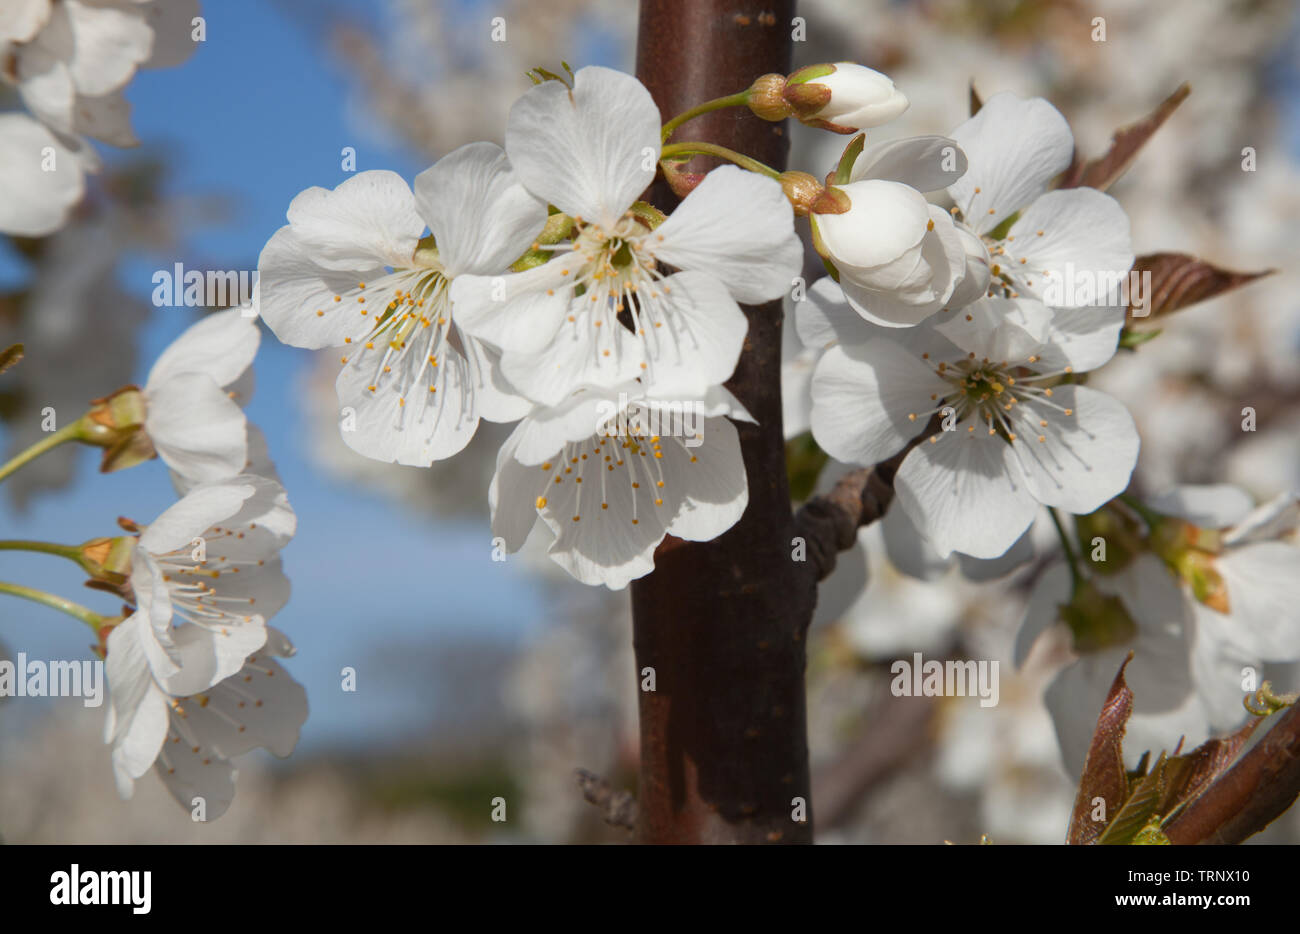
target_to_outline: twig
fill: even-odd
[[[586,800],[598,808],[604,821],[609,824],[631,830],[635,830],[637,814],[637,803],[635,797],[628,791],[615,791],[606,780],[588,770],[577,768],[575,772],[578,784]]]
[[[1246,754],[1167,826],[1163,830],[1173,844],[1238,844],[1262,830],[1291,806],[1300,794],[1300,704],[1291,707]]]

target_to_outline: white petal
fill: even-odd
[[[1228,548],[1214,563],[1226,586],[1235,640],[1243,649],[1268,661],[1300,661],[1300,617],[1295,610],[1300,604],[1300,548],[1279,542],[1261,542]]]
[[[216,631],[189,624],[178,627],[175,634],[175,643],[181,659],[179,671],[163,682],[164,689],[172,695],[184,697],[205,691],[219,682],[234,675],[244,667],[245,660],[265,644],[267,636],[263,618],[259,615],[246,625],[224,627]]]
[[[520,463],[514,455],[525,421],[511,434],[498,453],[495,472],[490,484],[488,496],[493,536],[503,538],[508,552],[514,552],[523,546],[538,518],[537,496],[543,492],[549,492],[550,472],[535,465],[529,466]]]
[[[415,199],[420,213],[427,222],[438,246],[440,261],[451,277],[465,273],[488,275],[503,272],[527,250],[546,222],[546,204],[525,190],[512,170],[503,150],[493,143],[481,142],[459,147],[415,178]]]
[[[742,517],[748,502],[747,476],[736,428],[726,418],[712,418],[705,421],[700,445],[684,449],[675,444],[664,445],[663,467],[665,483],[683,484],[686,495],[679,512],[668,525],[668,531],[680,538],[695,541],[710,541],[730,528]]]
[[[71,32],[70,68],[78,91],[86,96],[98,96],[118,90],[129,81],[137,66],[149,58],[153,43],[153,33],[137,10],[125,10],[102,6],[80,0],[65,0],[60,6],[66,10]],[[47,32],[56,28],[60,13],[57,9]]]
[[[661,398],[694,398],[703,396],[709,387],[725,382],[734,372],[748,329],[748,322],[721,281],[702,272],[684,271],[670,276],[656,285],[657,291],[648,300],[641,294],[640,329],[645,332],[644,342],[649,394]],[[619,328],[621,339],[628,331]]]
[[[259,256],[258,305],[260,316],[280,341],[294,346],[315,349],[344,345],[346,338],[356,338],[370,330],[370,320],[360,315],[360,306],[351,301],[337,303],[334,298],[355,289],[360,282],[383,274],[382,266],[341,272],[328,269],[316,262],[290,226],[277,230]]]
[[[837,345],[830,348],[816,367],[812,385],[812,431],[817,443],[837,460],[864,465],[872,465],[900,451],[929,421],[928,411],[938,406],[929,396],[948,392],[949,386],[903,346],[885,337],[860,345]]]
[[[1233,628],[1239,626],[1238,621],[1193,601],[1193,611],[1195,619],[1195,635],[1192,662],[1197,691],[1203,700],[1212,725],[1217,730],[1228,730],[1240,724],[1247,715],[1243,702],[1255,691],[1243,689],[1246,668],[1258,672],[1262,664],[1260,657],[1243,650],[1232,633]]]
[[[32,38],[49,20],[52,7],[51,0],[8,0],[0,9],[0,43],[6,42],[23,43]]]
[[[506,352],[530,354],[539,352],[551,343],[569,311],[572,290],[570,277],[573,272],[560,258],[521,273],[496,276],[460,275],[453,279],[450,292],[454,319],[458,327]]]
[[[460,452],[473,437],[479,422],[467,360],[445,344],[436,367],[428,365],[424,353],[411,349],[390,359],[390,373],[382,373],[385,349],[361,350],[338,375],[336,389],[341,407],[353,410],[341,421],[341,435],[348,447],[375,460],[412,466],[425,466]]]
[[[1122,286],[1134,262],[1129,219],[1115,198],[1088,187],[1048,192],[1034,201],[1011,227],[1005,247],[1018,262],[1007,262],[1005,268],[1028,293],[1041,296],[1048,304],[1059,307],[1099,304],[1115,305],[1122,303]]]
[[[1090,513],[1127,488],[1138,455],[1139,439],[1132,417],[1124,405],[1103,392],[1076,385],[1055,386],[1050,401],[1023,397],[1014,408],[1012,426],[1018,437],[1012,445],[1028,481],[1029,488],[1039,502],[1078,514]]]
[[[794,314],[797,333],[804,346],[819,351],[836,342],[861,343],[878,334],[849,304],[840,285],[828,276],[817,280],[808,290],[805,300],[796,304]]]
[[[414,196],[402,177],[388,170],[369,170],[352,175],[332,190],[316,187],[306,189],[294,198],[286,213],[296,238],[312,261],[325,268],[342,271],[367,270],[383,265],[398,267],[410,265],[417,241],[426,225],[417,210]],[[263,281],[264,296],[270,287]]]
[[[1073,136],[1065,119],[1050,103],[1040,98],[1023,100],[1010,93],[1000,93],[985,101],[979,112],[953,131],[951,135],[969,159],[968,171],[947,190],[963,213],[965,221],[979,233],[986,233],[1011,214],[1026,207],[1047,189],[1048,183],[1068,166],[1073,154]]]
[[[76,101],[73,128],[76,133],[103,141],[112,145],[125,148],[139,146],[139,141],[130,124],[131,106],[121,91],[94,97],[79,96]]]
[[[220,387],[229,387],[252,365],[260,343],[260,331],[255,318],[245,317],[239,307],[205,316],[189,328],[161,353],[151,369],[145,387],[156,387],[174,376],[184,373],[204,373]]]
[[[1228,484],[1207,484],[1203,485],[1181,485],[1159,495],[1147,499],[1148,505],[1158,513],[1179,517],[1204,528],[1221,529],[1234,525],[1251,513],[1254,504],[1250,495],[1238,487]]]
[[[917,245],[924,235],[931,217],[928,203],[916,190],[898,183],[879,180],[867,180],[838,187],[850,199],[851,207],[845,214],[816,214],[815,221],[822,240],[836,265],[866,270],[892,262]]]
[[[146,528],[140,537],[140,545],[152,554],[166,554],[182,548],[188,549],[194,539],[203,535],[207,529],[235,516],[257,489],[247,481],[206,485],[195,489],[165,511]]]
[[[5,169],[0,175],[0,232],[18,236],[42,236],[52,233],[64,224],[72,207],[80,201],[84,192],[83,172],[75,156],[47,129],[24,113],[0,114],[0,163]],[[51,171],[44,171],[45,166],[53,167]]]
[[[248,461],[246,418],[241,408],[206,374],[181,372],[149,390],[145,428],[160,458],[172,469],[192,483],[232,477],[240,473]]]
[[[1008,446],[1000,436],[989,436],[982,423],[971,420],[957,424],[954,431],[938,433],[936,443],[922,442],[904,460],[895,479],[896,495],[912,520],[941,556],[956,550],[980,559],[1002,556],[1031,524],[1038,509]]]
[[[951,569],[952,561],[950,557],[939,555],[912,522],[905,509],[895,502],[890,507],[881,521],[881,534],[889,561],[901,573],[922,580],[931,581],[943,576]]]
[[[1023,665],[1041,634],[1060,622],[1060,606],[1069,602],[1071,595],[1071,582],[1067,566],[1059,560],[1048,566],[1035,581],[1024,610],[1014,643],[1013,660],[1018,669]]]
[[[1285,492],[1268,501],[1236,520],[1234,526],[1224,537],[1224,544],[1242,544],[1254,541],[1264,541],[1280,538],[1293,538],[1300,529],[1300,502],[1295,493]]]
[[[1024,363],[1042,348],[1051,316],[1046,307],[1036,301],[1020,299],[986,298],[963,308],[947,311],[936,316],[933,327],[961,350],[994,363]]]
[[[1126,320],[1126,307],[1102,305],[1073,308],[1054,308],[1046,334],[1045,345],[1039,352],[1041,363],[1040,369],[1046,372],[1071,367],[1077,374],[1099,368],[1116,354],[1119,337]]]
[[[152,68],[177,67],[190,58],[198,45],[193,36],[195,28],[193,21],[201,12],[198,0],[156,0],[143,7],[142,11],[153,33],[153,42],[150,56],[141,67]]]
[[[942,136],[920,136],[881,142],[865,148],[854,163],[850,181],[877,179],[899,182],[922,192],[931,192],[951,186],[967,171],[967,157],[955,140]]]
[[[573,90],[556,81],[546,81],[525,93],[511,108],[506,130],[506,151],[528,190],[566,213],[610,228],[653,180],[660,152],[660,115],[648,91],[636,78],[618,71],[592,66],[576,72]]]
[[[710,172],[654,233],[646,235],[645,242],[657,259],[676,268],[705,272],[724,283],[737,303],[754,304],[774,300],[789,292],[802,267],[803,247],[793,228],[793,212],[778,182],[732,166],[722,166]]]

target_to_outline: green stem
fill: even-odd
[[[1049,507],[1049,513],[1059,538],[1069,566],[1073,591],[1078,589],[1082,581],[1078,565],[1078,559],[1071,544],[1055,507]]]
[[[82,440],[84,427],[82,419],[78,419],[46,437],[20,453],[0,468],[0,481],[4,480],[23,466],[49,451],[67,442]]]
[[[679,157],[698,155],[708,155],[725,159],[743,168],[774,179],[779,179],[781,173],[761,162],[719,145],[697,141],[667,144],[661,150],[661,161]]]
[[[677,127],[700,115],[714,111],[736,106],[748,106],[748,88],[744,91],[707,101],[676,116],[664,124],[662,130],[662,141],[666,143]]]
[[[1135,497],[1126,493],[1121,493],[1117,498],[1141,518],[1147,525],[1152,530],[1163,521],[1163,517],[1143,504]]]
[[[43,553],[64,557],[77,563],[81,563],[81,550],[76,546],[62,545],[54,543],[25,540],[0,540],[0,550],[6,550],[25,551]]]
[[[46,592],[11,583],[0,581],[0,594],[7,594],[42,604],[67,614],[81,621],[98,634],[105,617],[79,604]]]

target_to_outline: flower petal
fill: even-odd
[[[1017,541],[1036,516],[1037,507],[1010,448],[1001,437],[988,435],[982,424],[970,419],[956,425],[954,431],[937,433],[937,441],[919,444],[904,460],[895,479],[896,495],[913,522],[941,556],[956,550],[980,559],[1002,556]]]
[[[84,176],[78,160],[49,130],[25,114],[0,114],[0,163],[5,169],[0,175],[0,232],[13,235],[35,237],[52,233],[64,224],[72,207],[80,201],[84,192]]]
[[[1010,93],[1000,93],[987,100],[976,114],[953,131],[951,135],[965,153],[969,163],[966,173],[948,188],[948,192],[961,210],[966,223],[982,234],[994,229],[1003,219],[1026,207],[1047,189],[1049,182],[1069,165],[1074,150],[1073,137],[1068,124],[1057,109],[1041,97],[1023,100]]]
[[[1018,436],[1011,445],[1026,476],[1030,491],[1039,502],[1078,514],[1090,513],[1126,489],[1138,456],[1139,438],[1132,417],[1124,405],[1105,393],[1079,385],[1055,386],[1051,400],[1023,396],[1015,407],[1012,425]]]
[[[426,224],[417,211],[415,198],[402,176],[387,170],[369,170],[352,175],[332,190],[316,187],[306,189],[294,198],[287,211],[288,220],[298,242],[312,261],[324,268],[342,271],[362,271],[382,266],[409,267],[419,238]],[[263,294],[269,288],[263,282]]]
[[[927,425],[929,411],[937,407],[929,396],[948,392],[949,386],[902,345],[885,337],[860,345],[835,345],[826,352],[813,374],[811,428],[817,443],[837,460],[870,466],[897,453]]]
[[[577,71],[572,91],[559,81],[546,81],[528,91],[511,107],[506,129],[506,150],[517,173],[531,192],[568,214],[611,227],[654,179],[660,152],[660,115],[647,89],[632,75],[593,65]]]
[[[435,239],[441,262],[451,277],[465,273],[488,275],[503,272],[527,250],[546,222],[546,204],[528,192],[520,183],[502,149],[493,143],[479,142],[459,147],[416,177],[414,184],[416,205]]]
[[[774,300],[789,292],[802,267],[803,247],[793,228],[793,212],[780,186],[775,181],[729,165],[712,170],[646,241],[657,259],[678,269],[704,272],[723,282],[737,303],[754,304]]]
[[[850,181],[878,179],[902,183],[921,192],[932,192],[955,184],[967,170],[967,158],[955,139],[933,135],[891,140],[866,147],[859,155],[853,166]]]
[[[205,373],[181,372],[149,390],[145,429],[159,456],[169,467],[190,482],[201,482],[232,477],[241,472],[248,460],[246,418],[241,408]]]
[[[1042,297],[1047,304],[1057,307],[1075,307],[1094,304],[1117,305],[1123,303],[1123,285],[1134,262],[1129,219],[1115,198],[1088,187],[1048,192],[1034,201],[1011,227],[1004,248],[1021,263],[1006,261],[1005,271],[1014,277],[1024,293]]]
[[[189,328],[160,354],[153,366],[146,381],[146,388],[158,386],[175,376],[185,373],[203,373],[217,385],[224,388],[234,383],[251,365],[259,347],[261,333],[255,318],[245,317],[241,308],[234,308],[205,316]]]

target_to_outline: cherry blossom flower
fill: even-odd
[[[144,428],[159,457],[167,464],[182,492],[195,484],[232,477],[244,471],[249,463],[249,426],[239,402],[247,401],[235,386],[243,383],[258,349],[261,333],[254,317],[246,316],[240,307],[205,316],[167,347],[152,366],[144,390],[146,406]]]
[[[1074,149],[1073,135],[1063,116],[1041,97],[1025,100],[1003,92],[988,99],[978,112],[951,133],[970,161],[967,171],[947,188],[967,224],[988,242],[993,261],[992,275],[1003,282],[1005,294],[1037,297],[1054,306],[1069,307],[1117,303],[1119,285],[1133,264],[1129,220],[1116,199],[1088,187],[1049,191],[1048,184],[1070,164]]]
[[[139,145],[130,125],[130,107],[121,92],[139,67],[157,68],[179,65],[192,53],[191,20],[200,12],[197,0],[7,0],[0,12],[0,79],[13,84],[30,114],[0,113],[0,232],[28,236],[44,236],[60,228],[85,191],[84,173],[99,171],[99,159],[81,137],[92,137],[120,147]]]
[[[141,532],[131,560],[129,597],[136,610],[108,633],[106,667],[111,702],[104,738],[113,745],[114,770],[122,796],[130,795],[131,783],[153,764],[168,727],[168,695],[187,696],[201,692],[241,670],[248,656],[262,647],[267,637],[265,622],[287,602],[289,585],[281,569],[279,552],[295,532],[296,519],[281,486],[263,477],[245,476],[196,487]]]
[[[309,711],[305,689],[289,675],[277,659],[292,656],[297,651],[279,630],[268,626],[265,646],[248,657],[240,671],[205,690],[189,696],[168,698],[168,731],[154,767],[165,786],[182,807],[194,811],[198,802],[203,802],[203,820],[213,820],[223,815],[233,800],[237,773],[230,759],[262,746],[281,758],[291,755]]]
[[[1235,486],[1224,485],[1180,486],[1148,502],[1154,510],[1177,519],[1155,533],[1163,558],[1183,577],[1188,602],[1196,620],[1195,671],[1215,728],[1226,729],[1243,719],[1242,699],[1254,691],[1243,689],[1247,669],[1258,674],[1264,662],[1290,662],[1300,660],[1300,626],[1294,609],[1300,602],[1300,502],[1294,494],[1284,493],[1253,509],[1249,495]]]
[[[555,536],[548,554],[577,580],[617,590],[654,569],[653,552],[667,533],[690,541],[708,541],[723,533],[742,516],[748,501],[748,484],[736,429],[728,419],[753,420],[728,391],[715,387],[700,399],[668,402],[650,398],[635,381],[612,390],[586,389],[574,393],[562,406],[536,410],[523,419],[501,449],[489,493],[493,534],[502,538],[509,552],[520,549],[539,517]]]
[[[861,317],[879,326],[899,328],[915,325],[943,307],[959,308],[983,296],[989,281],[989,256],[981,240],[965,225],[955,222],[949,212],[927,202],[920,192],[937,190],[955,182],[966,169],[966,158],[955,141],[938,135],[889,141],[864,149],[854,162],[848,183],[831,188],[840,213],[812,213],[810,217],[818,249],[830,263],[849,303]]]
[[[712,171],[666,220],[653,229],[631,208],[653,178],[660,151],[660,118],[649,92],[632,76],[595,66],[577,71],[572,89],[550,80],[528,91],[512,108],[506,130],[506,151],[527,188],[575,220],[574,237],[548,247],[555,253],[548,263],[503,277],[464,276],[452,284],[452,294],[463,328],[502,349],[501,373],[521,394],[545,406],[560,405],[578,385],[614,387],[639,377],[650,394],[668,398],[696,397],[731,377],[748,327],[737,303],[768,302],[786,293],[800,269],[803,251],[793,228],[793,214],[778,182],[728,165]],[[681,270],[665,276],[657,269],[659,263]]]
[[[1047,308],[1032,300],[986,299],[941,317],[943,321],[859,343],[834,343],[822,358],[813,377],[812,432],[823,449],[842,461],[872,466],[903,449],[938,413],[944,426],[906,455],[894,480],[899,503],[941,557],[955,550],[981,559],[1003,555],[1031,523],[1041,503],[1079,513],[1090,512],[1126,488],[1137,457],[1138,436],[1126,408],[1106,394],[1060,379],[1099,366],[1115,352],[1115,330],[1069,330],[1074,320],[1058,321]],[[810,320],[800,331],[812,337],[821,326]],[[1095,308],[1080,312],[1092,320]]]
[[[366,171],[351,177],[331,191],[313,187],[296,196],[288,210],[289,223],[269,240],[259,260],[261,315],[284,343],[307,348],[341,347],[343,368],[335,385],[343,412],[341,437],[355,451],[378,460],[422,467],[459,452],[473,436],[481,416],[493,421],[513,421],[529,408],[496,376],[495,353],[463,329],[459,313],[453,315],[449,292],[453,280],[467,273],[499,274],[525,252],[546,221],[546,206],[522,188],[499,146],[477,142],[455,150],[416,178],[414,194],[400,177],[389,171]],[[427,222],[433,242],[419,240]]]
[[[1134,655],[1125,674],[1134,691],[1134,712],[1127,729],[1124,753],[1126,762],[1133,766],[1144,751],[1173,750],[1182,739],[1190,747],[1201,743],[1210,733],[1210,714],[1192,672],[1194,625],[1191,610],[1175,578],[1156,556],[1144,552],[1116,574],[1090,577],[1083,598],[1072,598],[1070,577],[1064,564],[1056,563],[1040,577],[1031,595],[1016,641],[1015,662],[1021,666],[1038,637],[1062,618],[1062,606],[1073,604],[1070,627],[1076,659],[1057,674],[1044,696],[1055,725],[1065,765],[1074,776],[1081,772],[1096,723],[1110,686],[1130,650]]]

